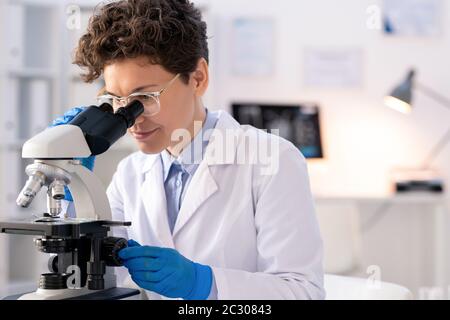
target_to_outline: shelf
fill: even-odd
[[[15,0],[14,6],[15,5],[31,6],[48,7],[54,7],[58,5],[52,0]]]
[[[37,286],[36,281],[37,283],[37,279],[31,279],[29,280],[8,280],[9,284],[4,289],[2,293],[5,296],[7,296],[21,293],[35,291]],[[0,295],[0,299],[3,298]]]
[[[26,69],[16,69],[10,70],[8,71],[8,75],[9,77],[20,78],[33,78],[48,79],[52,80],[57,78],[56,72],[52,70],[44,69],[38,69],[28,68]]]
[[[374,197],[366,196],[324,196],[320,195],[314,196],[314,201],[318,203],[339,202],[344,202],[373,203],[380,203],[407,204],[445,204],[447,198],[445,193],[439,194],[420,192],[412,192],[405,194],[394,194],[383,196],[372,196]]]

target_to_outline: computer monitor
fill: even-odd
[[[292,142],[302,153],[307,158],[323,158],[323,153],[320,130],[319,107],[315,105],[303,104],[305,105],[282,105],[251,103],[234,103],[232,106],[233,117],[241,124],[251,125],[259,129],[266,129],[269,133],[274,129],[278,129],[280,136]]]

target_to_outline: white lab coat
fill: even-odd
[[[172,235],[168,225],[162,166],[159,155],[148,155],[138,152],[121,161],[108,189],[108,195],[114,220],[124,220],[133,222],[127,231],[117,230],[115,234],[135,240],[144,245],[173,248],[189,259],[212,267],[217,290],[217,299],[324,299],[322,260],[323,248],[309,185],[306,161],[297,148],[288,141],[249,126],[240,126],[227,112],[219,112],[219,118],[213,133],[222,133],[231,129],[236,136],[235,143],[227,146],[226,157],[218,157],[212,150],[223,150],[223,140],[210,139],[205,156],[188,187]],[[243,151],[244,137],[257,137],[262,141],[279,143],[279,169],[277,174],[269,175],[261,170],[268,165],[248,160],[244,164],[235,160],[244,152],[250,158],[255,159],[255,151]],[[148,291],[150,299],[162,297]]]

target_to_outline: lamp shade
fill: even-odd
[[[405,80],[400,84],[396,87],[394,89],[390,94],[391,95],[386,96],[384,101],[387,106],[393,109],[403,113],[410,113],[412,109],[411,105],[413,96],[412,97],[412,93],[414,86],[414,82],[415,72],[414,70],[410,70]]]

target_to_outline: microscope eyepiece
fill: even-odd
[[[140,101],[137,100],[133,101],[125,107],[119,108],[116,112],[115,114],[118,115],[122,116],[127,123],[127,128],[129,128],[133,126],[135,122],[135,121],[144,111],[144,107],[143,105]]]
[[[105,112],[114,113],[114,111],[113,107],[109,104],[108,103],[104,103],[98,107],[101,110]]]
[[[69,124],[77,126],[81,129],[92,153],[92,155],[98,155],[103,153],[109,149],[116,141],[126,134],[128,128],[132,127],[137,119],[144,111],[144,107],[142,103],[136,100],[126,106],[121,108],[115,113],[113,113],[113,109],[111,105],[105,103],[99,106],[91,106],[76,116]]]

